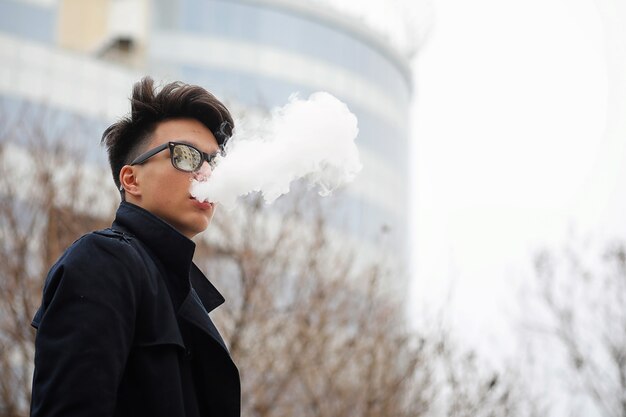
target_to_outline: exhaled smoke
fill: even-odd
[[[292,181],[305,178],[312,187],[317,187],[321,195],[327,195],[336,188],[352,180],[362,167],[355,142],[358,133],[357,120],[346,105],[328,93],[320,92],[311,95],[307,101],[294,96],[290,97],[288,105],[273,111],[270,118],[251,125],[239,127],[227,144],[225,157],[219,159],[208,181],[192,180],[191,195],[201,201],[219,202],[227,207],[233,207],[238,197],[254,192],[261,192],[266,203],[270,203],[280,196],[288,192]]]

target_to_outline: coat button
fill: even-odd
[[[187,359],[191,359],[192,357],[192,350],[190,348],[186,348],[185,351],[185,356]]]

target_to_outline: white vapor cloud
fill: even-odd
[[[320,195],[327,195],[340,186],[353,180],[362,167],[355,141],[358,133],[357,118],[343,102],[326,92],[318,92],[311,95],[307,101],[292,95],[285,106],[273,110],[270,117],[237,128],[235,133],[226,146],[226,156],[218,160],[208,180],[204,181],[192,180],[191,195],[200,201],[218,202],[228,208],[233,208],[238,197],[254,192],[261,192],[266,203],[270,203],[289,191],[291,182],[300,179],[306,179],[311,187],[319,190]]]

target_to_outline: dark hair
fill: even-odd
[[[119,173],[122,167],[129,163],[141,153],[143,147],[148,143],[158,124],[163,121],[179,118],[193,118],[204,124],[214,135],[219,145],[223,146],[232,134],[234,123],[229,111],[216,97],[200,86],[186,84],[181,82],[174,82],[166,85],[157,93],[153,80],[149,77],[145,77],[134,85],[131,100],[131,110],[130,114],[108,127],[102,135],[102,143],[106,145],[113,177],[116,187],[120,188]]]

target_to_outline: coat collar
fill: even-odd
[[[195,249],[195,243],[179,232],[172,226],[143,208],[127,202],[122,202],[117,211],[113,225],[113,229],[117,229],[135,236],[154,256],[174,278],[169,280],[168,284],[179,306],[186,299],[193,285],[205,309],[209,312],[214,309],[225,301],[223,297],[196,266],[193,262],[193,257]]]

